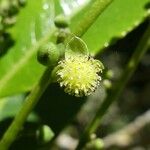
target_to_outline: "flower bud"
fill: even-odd
[[[46,66],[52,66],[56,65],[57,61],[58,62],[60,55],[60,54],[56,45],[52,43],[47,43],[47,44],[39,48],[37,55],[37,58],[40,63]]]
[[[85,150],[102,150],[104,147],[104,142],[99,138],[95,138],[97,139],[92,140],[88,143],[86,145],[84,149]]]
[[[44,144],[49,142],[54,136],[54,134],[50,127],[46,125],[43,125],[40,127],[39,128],[36,132],[36,134],[37,138],[40,143],[40,144]]]
[[[56,26],[56,27],[61,28],[65,28],[69,26],[69,21],[67,17],[63,15],[58,15],[58,17],[57,15],[54,21],[54,22]]]

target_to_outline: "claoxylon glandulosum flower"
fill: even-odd
[[[58,79],[58,83],[59,81],[61,87],[64,87],[65,92],[71,95],[74,95],[78,97],[90,95],[98,86],[100,82],[101,78],[100,74],[104,68],[101,62],[92,58],[87,55],[74,55],[69,57],[68,57],[61,61],[60,61],[58,66],[59,68],[57,72]]]

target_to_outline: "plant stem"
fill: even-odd
[[[4,135],[1,141],[0,142],[0,150],[8,150],[8,149],[12,143],[16,138],[18,134],[22,127],[22,126],[29,114],[32,110],[38,101],[40,97],[43,93],[49,84],[52,80],[50,77],[52,69],[48,68],[47,68],[41,78],[37,85],[35,86],[29,95],[25,100],[24,104],[23,105],[18,113],[12,123],[7,130]]]
[[[76,29],[74,33],[76,36],[81,37],[88,29],[95,21],[98,17],[106,8],[113,0],[96,0],[93,4],[88,10],[88,11],[85,15],[83,19],[79,24]]]
[[[125,86],[130,78],[133,74],[136,68],[143,56],[146,52],[148,49],[150,45],[150,26],[149,26],[141,39],[138,45],[124,70],[122,74],[122,75],[119,80],[113,88],[109,91],[107,96],[103,103],[101,105],[94,118],[88,126],[83,133],[81,137],[78,145],[76,149],[79,150],[83,148],[87,141],[88,141],[91,134],[92,133],[96,131],[96,130],[99,126],[102,119],[102,118],[110,106],[114,101],[118,100]]]

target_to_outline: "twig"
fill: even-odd
[[[128,81],[133,74],[136,68],[143,56],[146,52],[148,49],[150,45],[150,26],[149,26],[141,39],[130,60],[124,70],[122,74],[122,75],[119,80],[108,93],[107,97],[101,105],[93,120],[90,122],[88,126],[83,133],[79,141],[79,143],[76,149],[79,150],[84,146],[89,139],[90,134],[96,131],[96,130],[100,124],[102,118],[110,106],[114,101],[118,100],[122,92]]]
[[[146,112],[145,113],[138,117],[132,122],[126,126],[122,129],[105,137],[103,140],[104,142],[104,147],[105,145],[104,149],[112,149],[112,147],[123,148],[124,148],[128,147],[138,141],[136,139],[140,140],[139,139],[138,137],[141,137],[138,135],[142,135],[143,134],[139,134],[144,130],[144,128],[150,124],[150,110]],[[140,139],[143,140],[142,136]],[[146,134],[149,135],[149,133]],[[146,137],[147,139],[149,138],[147,137]]]

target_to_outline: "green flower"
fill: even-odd
[[[101,76],[98,74],[101,73],[104,67],[103,67],[102,63],[98,60],[96,60],[86,55],[74,55],[69,57],[68,57],[63,60],[59,62],[58,68],[59,68],[56,74],[57,74],[58,78],[58,82],[59,82],[61,87],[64,87],[65,92],[71,95],[74,95],[78,97],[90,95],[98,86],[101,80]]]

